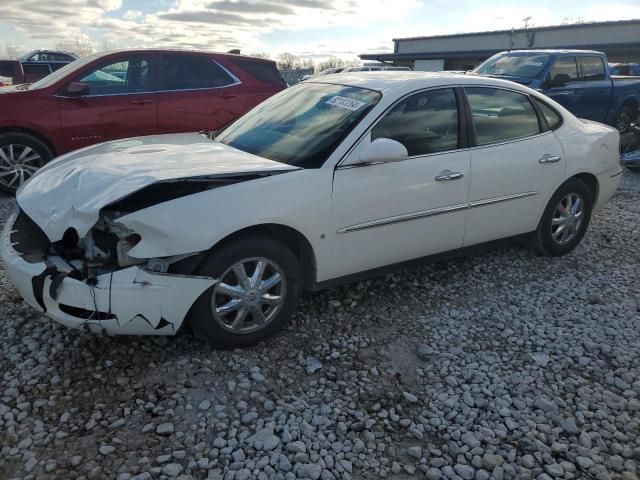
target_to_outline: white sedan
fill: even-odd
[[[18,209],[5,228],[1,248],[7,272],[27,302],[61,324],[115,334],[175,334],[184,323],[205,340],[227,347],[249,346],[279,330],[295,310],[301,293],[385,272],[413,260],[433,260],[499,239],[528,234],[537,250],[553,256],[569,253],[583,238],[593,212],[613,195],[620,181],[619,134],[608,126],[579,120],[554,101],[524,86],[496,79],[447,74],[385,72],[331,76],[311,80],[277,94],[235,122],[213,140],[195,133],[134,138],[89,147],[58,158],[36,173],[17,193]]]

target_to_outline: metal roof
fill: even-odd
[[[460,38],[472,36],[491,34],[500,34],[513,32],[526,32],[534,30],[538,32],[561,29],[575,29],[595,26],[599,27],[606,26],[619,26],[636,24],[640,25],[640,19],[633,19],[631,20],[626,20],[599,22],[593,22],[546,26],[538,27],[534,26],[526,29],[520,28],[501,30],[486,31],[452,34],[428,36],[423,36],[396,38],[393,39],[394,42],[399,41],[426,39],[455,38]]]

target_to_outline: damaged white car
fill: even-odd
[[[416,259],[437,259],[490,241],[527,234],[539,250],[550,255],[565,255],[581,241],[593,212],[614,194],[620,178],[617,131],[607,126],[579,120],[555,102],[523,86],[501,80],[457,75],[395,72],[345,75],[312,79],[272,97],[227,128],[214,141],[196,133],[135,138],[92,146],[58,158],[37,172],[17,193],[18,210],[8,222],[2,237],[2,255],[9,276],[28,303],[62,324],[115,334],[174,334],[186,323],[202,338],[227,347],[248,346],[278,331],[293,312],[304,289],[312,290],[375,274]]]

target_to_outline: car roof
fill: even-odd
[[[338,76],[326,77],[314,77],[304,83],[324,83],[358,87],[378,91],[384,94],[396,94],[400,95],[424,88],[430,88],[442,86],[463,85],[471,86],[476,85],[504,87],[529,93],[531,90],[517,83],[506,80],[475,75],[468,75],[463,73],[439,72],[392,71],[378,71],[374,72],[352,72],[344,73]]]
[[[245,59],[251,59],[257,61],[261,61],[275,63],[274,60],[246,55],[202,50],[189,49],[171,48],[134,48],[132,49],[121,49],[102,52],[93,55],[93,58],[99,58],[110,55],[126,53],[181,53],[185,54],[187,53],[203,55],[214,55],[220,57],[225,57]]]
[[[533,54],[588,54],[592,55],[595,54],[599,55],[603,55],[603,53],[598,51],[592,50],[568,49],[526,49],[522,50],[512,50],[501,52],[499,54],[508,54],[513,53],[524,54],[528,53]]]

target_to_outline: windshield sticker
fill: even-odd
[[[326,102],[326,103],[330,105],[335,106],[349,110],[354,111],[358,110],[366,104],[363,102],[340,96],[335,96]]]
[[[543,65],[543,63],[542,62],[532,61],[528,61],[523,64],[525,65],[530,65],[539,67]]]

